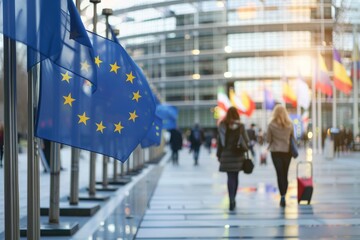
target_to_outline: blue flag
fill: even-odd
[[[178,115],[178,111],[176,107],[171,105],[165,104],[158,104],[156,108],[156,115],[160,117],[162,120],[163,125],[163,129],[172,129],[176,128]]]
[[[142,148],[145,148],[153,146],[159,146],[161,142],[162,123],[162,119],[157,116],[155,116],[155,118],[150,130],[149,131],[144,139],[142,140],[141,145]]]
[[[264,91],[264,95],[265,107],[266,110],[271,110],[273,109],[275,105],[275,101],[273,97],[271,92],[267,89],[265,87]]]
[[[98,68],[97,73],[98,83],[97,91],[93,92],[91,83],[76,76],[45,59],[41,65],[41,83],[39,107],[36,125],[36,136],[42,138],[113,157],[118,160],[125,161],[150,130],[154,120],[156,107],[151,90],[144,75],[140,69],[121,46],[110,40],[105,39],[92,33],[88,33],[94,47],[95,55],[94,61]]]
[[[108,27],[110,31],[112,39],[112,40],[118,44],[120,44],[114,31],[111,25],[109,23]]]
[[[0,18],[0,32],[6,36],[16,41],[24,43],[28,46],[28,69],[45,58],[50,58],[54,63],[96,84],[96,66],[93,62],[92,46],[75,6],[72,0],[0,0],[0,11],[2,15]],[[81,60],[81,64],[73,64],[76,57]]]

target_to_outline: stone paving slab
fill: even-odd
[[[193,166],[192,156],[186,150],[180,152],[179,166],[174,166],[169,162],[165,168],[136,235],[135,239],[236,239],[240,238],[267,239],[360,239],[360,153],[352,153],[330,160],[318,155],[309,156],[307,151],[301,150],[299,160],[292,160],[289,172],[289,188],[287,196],[287,205],[285,209],[279,207],[279,196],[276,179],[275,170],[269,158],[267,166],[260,166],[256,164],[253,174],[249,175],[240,174],[237,198],[237,207],[235,212],[229,212],[226,182],[226,174],[218,172],[218,162],[214,155],[201,150],[200,157],[200,166]],[[296,169],[298,161],[312,158],[314,191],[310,205],[297,203],[297,174]],[[309,174],[309,169],[300,167],[299,176]]]

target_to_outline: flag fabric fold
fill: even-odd
[[[41,63],[41,81],[39,106],[36,124],[36,136],[42,138],[109,156],[124,162],[146,136],[154,123],[156,105],[150,88],[144,75],[136,64],[119,44],[91,33],[88,33],[94,47],[96,56],[93,60],[97,67],[98,88],[96,92],[92,91],[93,86],[90,82],[79,77],[53,63],[47,59]]]
[[[265,109],[268,110],[272,110],[274,108],[275,104],[276,104],[272,94],[271,91],[266,88],[264,88],[264,93]]]
[[[311,100],[310,91],[308,84],[304,81],[300,73],[296,81],[296,90],[297,104],[301,107],[306,110],[309,108]]]
[[[319,54],[318,57],[318,61],[316,74],[315,81],[315,88],[324,94],[329,95],[327,96],[332,96],[332,87],[330,78],[328,72],[325,62],[325,61],[321,54]]]
[[[162,128],[165,129],[171,129],[176,128],[178,115],[178,109],[174,106],[167,104],[158,104],[156,107],[156,115],[160,118],[162,119]]]
[[[151,127],[144,139],[141,142],[141,147],[143,148],[147,148],[153,146],[159,146],[161,142],[161,134],[163,126],[161,118],[155,115],[155,117]]]
[[[294,107],[298,106],[297,105],[297,98],[295,93],[291,86],[289,84],[287,80],[283,80],[283,84],[282,95],[285,102],[290,104]]]
[[[74,4],[73,0],[54,0],[50,1],[44,0],[0,0],[0,11],[3,15],[0,18],[0,32],[11,39],[23,43],[28,46],[28,69],[44,59],[49,58],[56,64],[75,74],[87,79],[96,85],[96,67],[92,60],[93,58],[93,49],[87,33]],[[75,58],[80,58],[86,66],[86,69],[79,65],[73,64]]]
[[[231,104],[237,108],[239,113],[239,114],[243,114],[249,116],[251,116],[253,112],[255,109],[255,104],[248,94],[245,92],[244,91],[239,94],[239,96],[236,95],[233,88],[229,90],[229,95]]]
[[[346,94],[350,94],[350,93],[352,89],[352,82],[346,71],[346,70],[342,63],[340,54],[334,47],[333,52],[333,72],[334,84],[337,89]]]

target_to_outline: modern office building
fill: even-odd
[[[262,109],[264,98],[264,88],[269,89],[277,101],[282,101],[282,83],[286,79],[292,87],[298,77],[302,77],[311,88],[318,52],[323,55],[331,76],[332,62],[332,50],[334,45],[340,52],[345,66],[349,67],[354,38],[352,21],[360,21],[357,0],[350,1],[312,0],[133,0],[115,7],[109,23],[120,30],[119,40],[134,59],[144,71],[152,85],[156,88],[162,101],[179,108],[179,128],[189,128],[197,121],[204,127],[215,127],[214,108],[217,104],[217,95],[218,87],[230,88],[234,87],[236,94],[245,91],[256,104],[256,110],[250,117],[244,116],[243,121],[248,124],[252,121],[264,127],[269,113]],[[352,98],[337,92],[338,107],[337,124],[353,125],[350,111]],[[332,126],[332,100],[321,95],[323,126]],[[289,111],[297,111],[289,106]]]

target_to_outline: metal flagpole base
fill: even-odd
[[[118,190],[118,187],[112,186],[103,187],[101,184],[101,182],[98,182],[100,183],[95,186],[96,191],[107,192],[113,192]],[[88,188],[87,190],[89,190]]]
[[[110,195],[98,193],[94,194],[96,195],[84,194],[80,194],[78,198],[79,200],[80,201],[107,201],[110,197]]]
[[[58,224],[42,223],[40,226],[40,235],[43,236],[72,236],[75,232],[79,230],[79,224],[76,222],[63,222]],[[20,232],[21,237],[26,237],[27,235],[27,228],[22,228],[21,227]]]
[[[119,177],[115,179],[111,178],[108,179],[108,184],[113,185],[124,185],[130,182],[131,182],[131,178],[123,178]],[[96,182],[99,184],[101,184],[101,182]]]
[[[80,203],[77,205],[71,205],[67,202],[64,202],[60,203],[60,216],[91,216],[95,214],[100,208],[100,205],[96,203]],[[40,207],[40,215],[43,216],[47,216],[49,213],[49,207]]]

